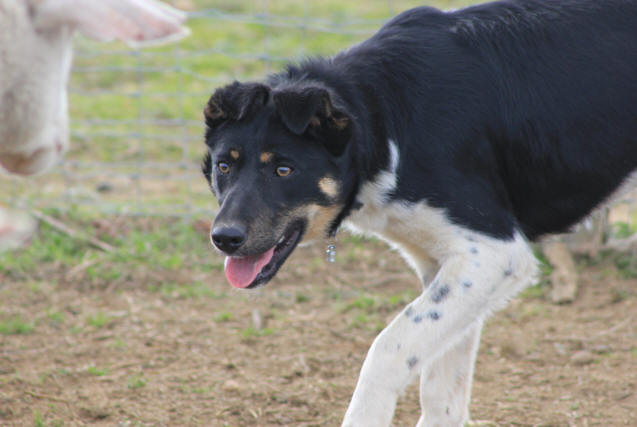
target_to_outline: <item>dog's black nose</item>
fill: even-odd
[[[230,254],[234,252],[243,245],[246,239],[246,233],[242,228],[235,226],[217,226],[212,229],[211,234],[211,239],[214,245],[226,254]]]

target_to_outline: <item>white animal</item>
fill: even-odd
[[[155,43],[182,37],[189,32],[181,24],[186,16],[174,8],[153,0],[0,0],[0,165],[8,172],[24,175],[30,175],[44,172],[57,162],[68,147],[67,83],[69,78],[72,54],[71,38],[75,30],[90,38],[105,41],[117,39],[134,46],[146,43]]]
[[[0,170],[22,175],[31,175],[45,172],[59,160],[68,147],[67,87],[72,59],[72,35],[76,31],[88,37],[101,41],[120,40],[132,46],[176,40],[188,34],[188,29],[181,25],[185,18],[184,13],[155,0],[0,0]],[[15,246],[29,239],[35,223],[24,216],[11,215],[0,206],[0,251]]]

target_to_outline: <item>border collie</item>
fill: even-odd
[[[221,206],[211,231],[212,244],[227,256],[225,270],[229,282],[237,288],[253,288],[267,284],[302,239],[333,236],[341,225],[381,238],[400,251],[423,284],[422,294],[407,306],[376,338],[368,353],[342,426],[389,427],[398,395],[420,374],[421,417],[418,426],[461,426],[467,419],[474,362],[484,319],[533,282],[538,268],[529,242],[547,234],[568,230],[611,196],[628,179],[637,166],[637,0],[508,0],[447,12],[425,7],[408,10],[391,20],[369,39],[329,58],[311,59],[266,78],[264,82],[234,83],[216,90],[205,107],[207,154],[202,168]]]

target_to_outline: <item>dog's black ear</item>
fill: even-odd
[[[330,152],[336,155],[342,153],[347,142],[351,136],[351,117],[342,109],[335,106],[328,91],[320,87],[292,87],[274,91],[272,95],[274,104],[281,119],[287,128],[292,132],[298,135],[308,133],[322,140]]]
[[[210,152],[206,152],[202,161],[201,169],[204,176],[210,185],[212,185],[212,161],[211,157]]]
[[[213,128],[227,120],[240,120],[251,115],[257,111],[267,103],[270,91],[269,87],[259,83],[240,83],[235,81],[231,84],[216,90],[211,97],[204,109],[204,115],[207,126]]]

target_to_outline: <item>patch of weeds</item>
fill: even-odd
[[[363,313],[359,313],[354,316],[350,325],[353,327],[362,327],[368,324],[369,321],[367,315]]]
[[[298,303],[304,303],[309,301],[310,299],[310,297],[308,295],[300,293],[297,292],[296,295],[295,301]]]
[[[64,322],[64,314],[56,310],[50,309],[47,312],[47,317],[52,325],[57,325]]]
[[[94,327],[95,329],[99,329],[109,324],[113,319],[110,317],[99,311],[93,316],[89,316],[86,321],[88,325]]]
[[[216,315],[214,320],[219,323],[227,322],[232,320],[234,317],[232,313],[224,311]]]
[[[243,339],[247,339],[272,335],[275,331],[273,329],[269,328],[258,329],[253,327],[249,327],[244,329],[241,331],[241,336]]]
[[[37,294],[41,293],[42,291],[43,286],[42,283],[36,282],[35,283],[31,283],[29,286],[29,289],[32,293]]]
[[[614,257],[613,262],[618,271],[618,276],[625,279],[633,278],[637,278],[637,256],[629,252],[625,253],[619,253]]]
[[[29,334],[34,330],[35,326],[34,322],[29,322],[25,321],[20,317],[18,316],[11,319],[4,321],[0,321],[0,333],[4,335],[14,335]]]
[[[401,307],[414,300],[417,296],[414,291],[410,291],[406,292],[403,292],[391,295],[386,298],[385,303],[389,308]]]
[[[205,298],[218,299],[225,297],[225,293],[220,293],[213,290],[208,286],[199,281],[187,284],[167,283],[162,284],[159,286],[150,286],[149,289],[154,292],[159,292],[164,296],[170,298],[193,299]]]
[[[546,257],[539,247],[535,247],[534,250],[534,256],[538,259],[539,263],[539,267],[541,275],[540,281],[542,282],[548,278],[555,268],[551,265]]]
[[[115,338],[111,344],[111,347],[117,349],[122,349],[126,348],[127,344],[120,338]]]
[[[528,287],[521,292],[519,296],[524,299],[543,299],[545,296],[549,288],[545,283],[538,283],[538,284]]]
[[[86,369],[88,373],[94,376],[98,376],[98,377],[106,375],[110,373],[109,369],[107,368],[103,368],[103,369],[95,367],[96,366],[90,366]]]
[[[376,322],[373,328],[373,329],[376,333],[380,333],[385,327],[386,326],[385,323],[379,320],[379,321]]]
[[[42,416],[38,410],[35,410],[34,413],[34,427],[45,427],[45,424]]]
[[[147,384],[147,380],[146,380],[140,375],[134,375],[128,379],[127,387],[133,390],[142,388]]]
[[[118,279],[122,276],[122,270],[116,269],[111,267],[106,264],[98,264],[100,265],[91,266],[85,269],[85,273],[87,277],[94,281],[101,280],[99,281],[110,282],[114,281]]]
[[[89,248],[87,244],[58,232],[45,223],[42,223],[38,232],[37,243],[15,251],[9,251],[5,252],[0,255],[0,273],[5,273],[12,277],[19,277],[25,273],[30,274],[34,271],[38,271],[39,265],[49,263],[56,263],[61,266],[67,266],[76,265],[78,261]],[[53,216],[57,216],[50,209],[45,212]]]
[[[637,230],[637,224],[631,224],[624,222],[619,221],[611,224],[611,229],[610,231],[612,236],[617,239],[625,239],[631,237]]]
[[[343,298],[343,292],[340,290],[334,290],[329,292],[329,298],[336,301],[341,301]]]
[[[345,312],[349,311],[353,309],[359,309],[367,311],[370,311],[375,308],[376,304],[376,300],[374,298],[364,295],[360,295],[358,298],[346,305],[344,310]]]

